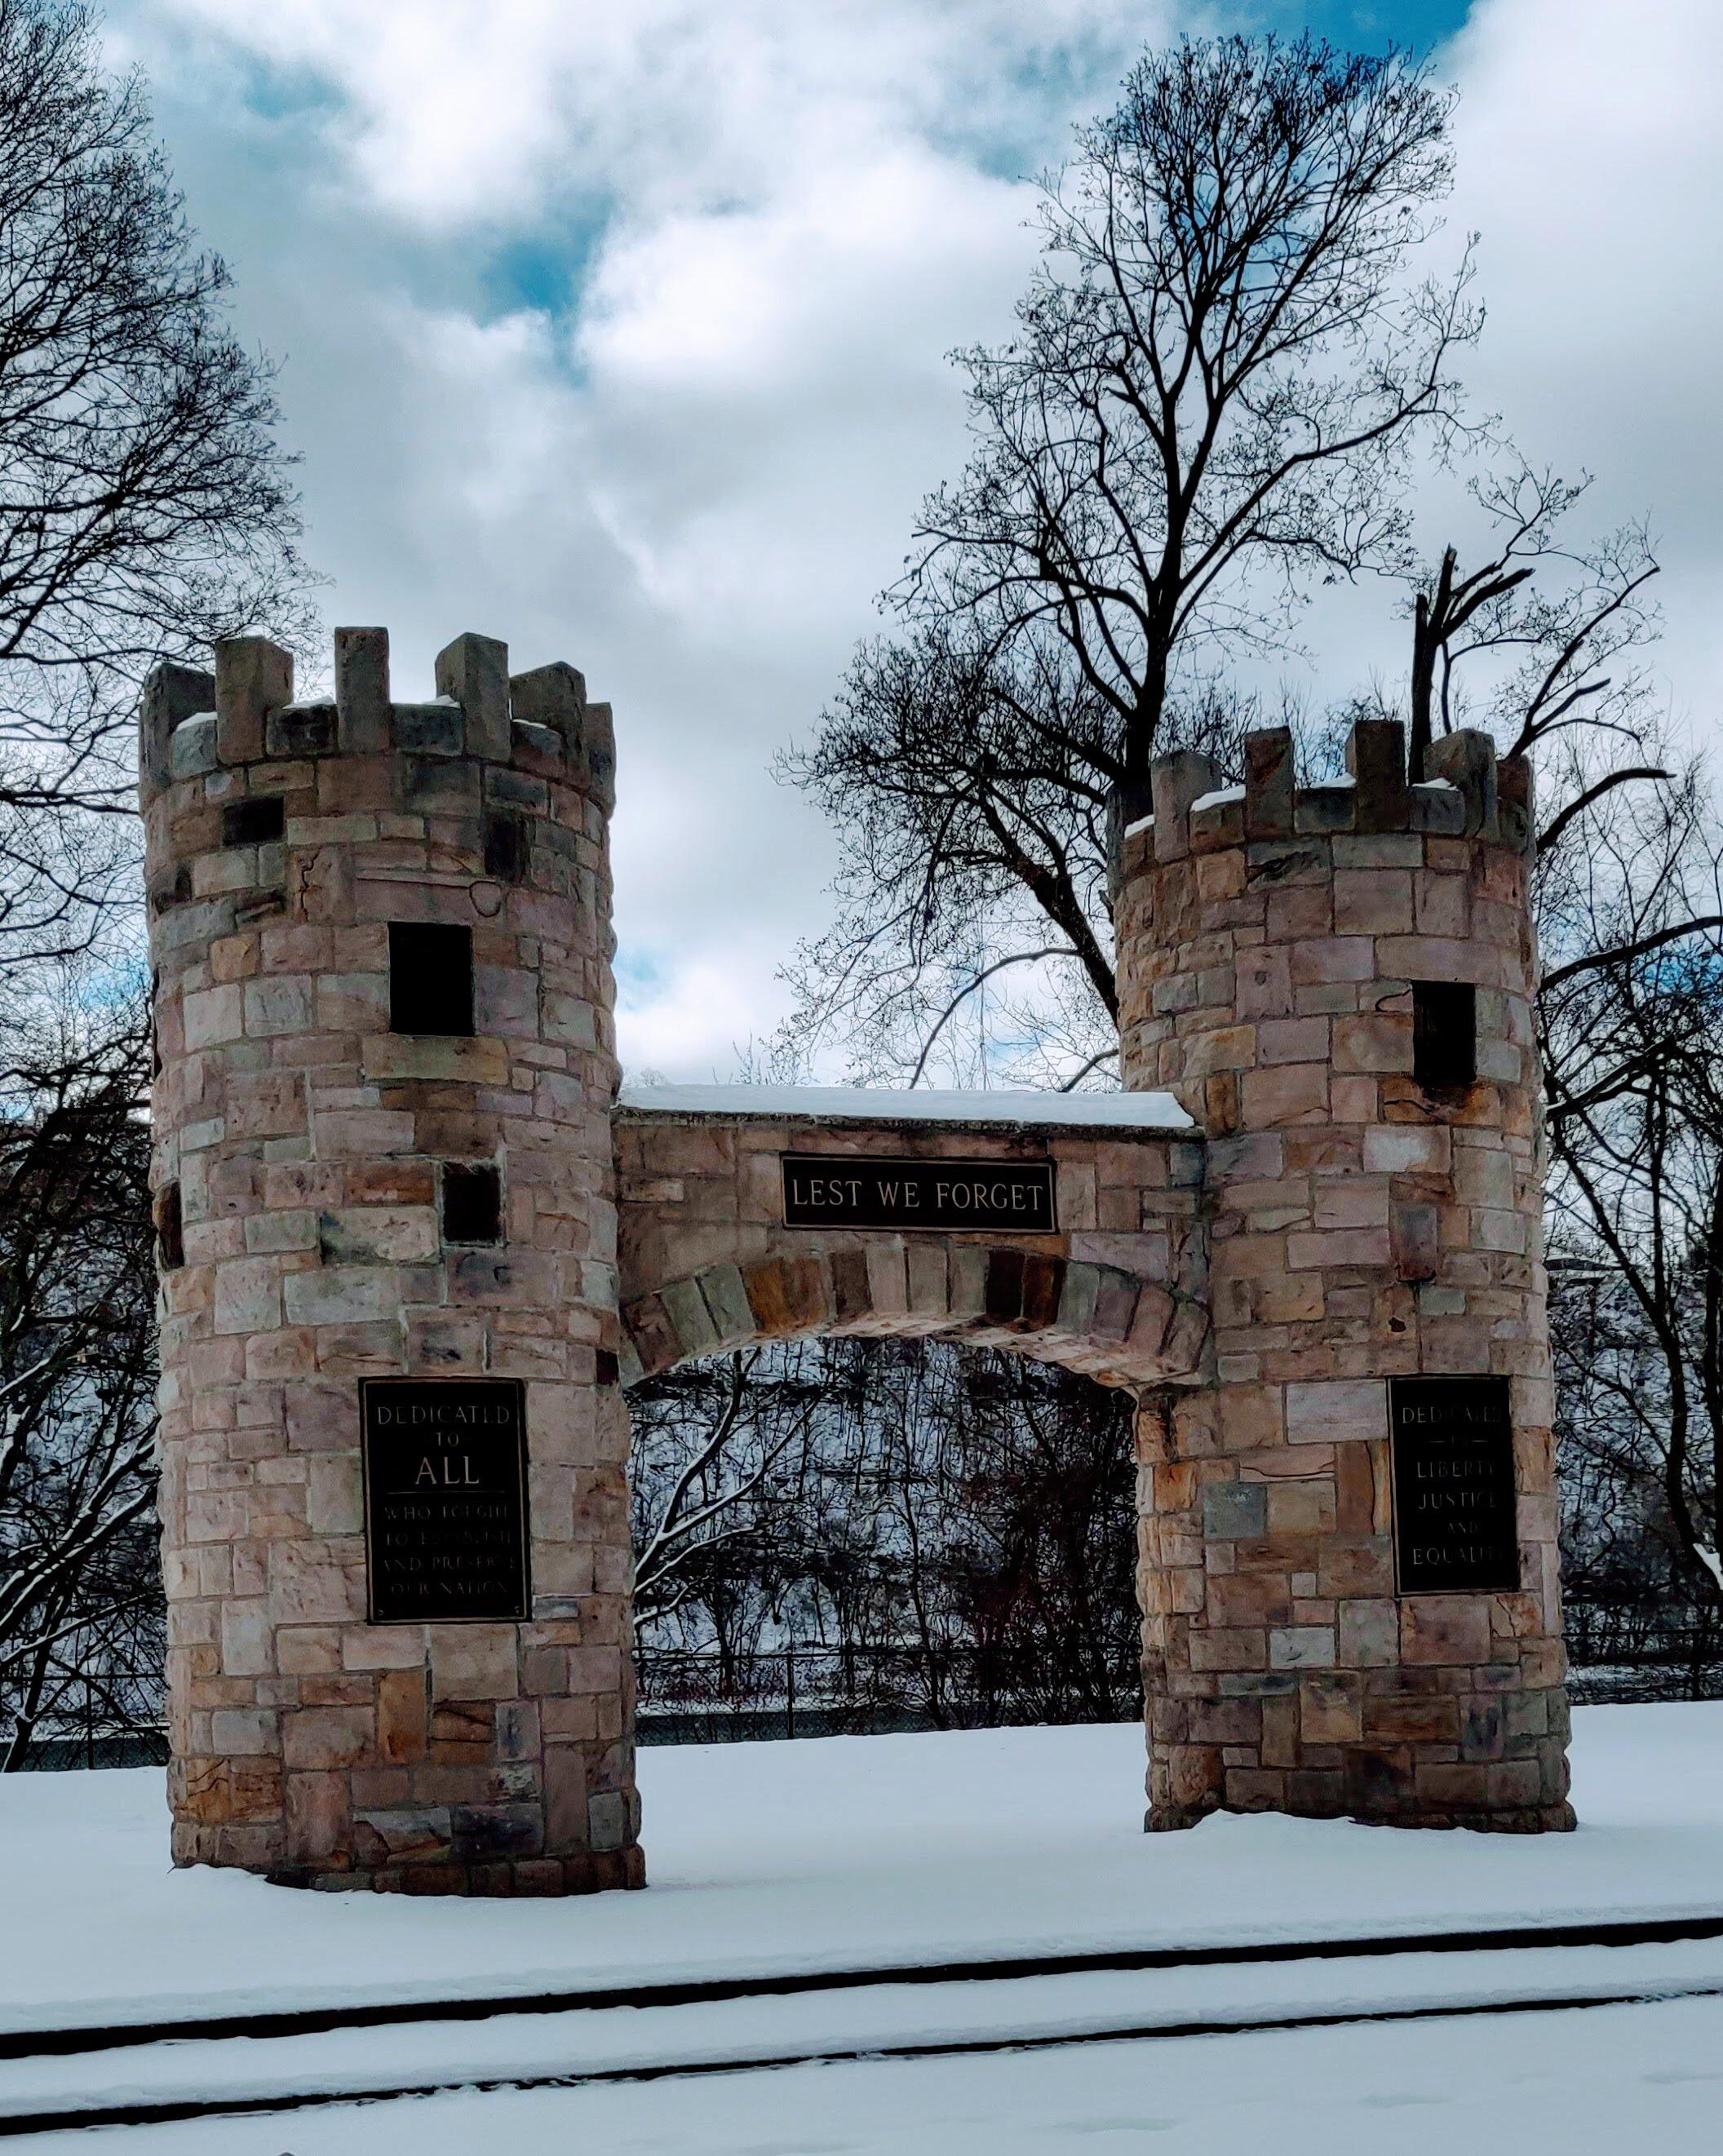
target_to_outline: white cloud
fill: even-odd
[[[388,622],[403,686],[427,683],[434,650],[464,627],[506,635],[526,664],[565,654],[617,706],[621,798],[615,835],[625,1055],[683,1075],[709,1075],[783,1011],[773,967],[824,921],[831,836],[809,807],[771,781],[772,752],[810,727],[902,557],[914,503],[962,457],[962,403],[946,348],[1002,327],[1029,259],[1026,192],[1006,175],[1058,156],[1070,118],[1092,107],[1157,12],[1112,0],[828,0],[811,9],[779,0],[640,0],[604,9],[548,0],[369,0],[361,14],[332,0],[131,0],[117,10],[116,40],[144,60],[197,221],[235,264],[240,326],[285,358],[281,391],[303,469],[312,555],[333,575],[332,618]],[[527,300],[501,274],[525,254]]]
[[[241,330],[279,354],[291,439],[301,449],[312,552],[334,578],[331,618],[389,623],[404,691],[428,686],[434,650],[466,627],[506,635],[525,665],[566,655],[617,706],[621,796],[616,835],[624,1055],[680,1076],[709,1077],[782,1009],[773,965],[825,921],[831,834],[767,770],[772,751],[809,727],[902,557],[916,500],[963,458],[963,405],[945,349],[1001,329],[1028,261],[1027,196],[1008,176],[1058,157],[1070,118],[1102,108],[1129,52],[1174,20],[1176,0],[111,0],[115,47],[145,61],[195,221],[234,262]],[[1460,222],[1480,224],[1491,321],[1478,380],[1537,452],[1600,472],[1600,516],[1650,509],[1668,538],[1672,693],[1710,711],[1723,680],[1714,594],[1723,572],[1723,490],[1710,378],[1723,317],[1712,232],[1723,193],[1723,15],[1707,0],[1664,0],[1632,21],[1601,0],[1478,0],[1472,26],[1445,57],[1462,80]],[[1342,691],[1374,657],[1401,657],[1386,594],[1335,611],[1316,692]]]
[[[1484,402],[1500,409],[1533,457],[1597,475],[1587,514],[1599,526],[1648,516],[1666,569],[1659,591],[1669,626],[1659,663],[1677,709],[1715,737],[1723,698],[1723,430],[1717,423],[1718,352],[1723,346],[1723,264],[1715,239],[1723,207],[1723,14],[1712,0],[1667,0],[1629,12],[1597,0],[1481,0],[1451,55],[1463,91],[1457,131],[1460,178],[1457,220],[1481,228],[1480,275],[1491,316],[1472,376]]]

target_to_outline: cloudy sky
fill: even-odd
[[[1471,379],[1538,459],[1597,474],[1594,522],[1648,514],[1666,566],[1662,679],[1680,721],[1702,736],[1723,712],[1723,455],[1716,408],[1723,327],[1723,7],[1690,0],[107,0],[113,56],[142,63],[194,221],[235,269],[239,331],[274,353],[329,620],[389,625],[399,694],[429,693],[434,651],[465,628],[506,637],[519,665],[566,656],[616,708],[621,797],[615,834],[624,1060],[683,1077],[722,1076],[784,1008],[776,967],[825,921],[831,837],[807,805],[771,780],[772,752],[809,732],[903,554],[917,500],[963,459],[963,410],[947,350],[1003,332],[1031,256],[1026,175],[1062,156],[1073,121],[1103,108],[1136,49],[1182,29],[1303,27],[1369,49],[1391,37],[1430,50],[1462,93],[1456,228],[1478,227],[1490,323]],[[1349,690],[1383,649],[1349,615],[1300,685],[1318,698]]]

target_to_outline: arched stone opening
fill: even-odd
[[[631,1088],[615,1112],[623,1382],[757,1341],[822,1335],[934,1336],[1028,1353],[1117,1385],[1145,1387],[1199,1380],[1208,1342],[1206,1237],[1198,1204],[1203,1158],[1183,1115],[1165,1096],[1108,1096],[1114,1122],[1098,1127],[1075,1101],[1033,1123],[976,1115],[978,1097],[908,1120],[903,1096],[811,1093],[800,1111],[760,1088]],[[784,1179],[785,1163],[814,1157],[838,1170],[1043,1170],[1053,1202],[1047,1226],[1023,1232],[792,1224]]]
[[[865,1248],[769,1257],[745,1267],[723,1260],[627,1305],[625,1321],[631,1348],[623,1373],[625,1383],[660,1374],[679,1363],[761,1343],[814,1337],[923,1337],[1017,1353],[1091,1376],[1108,1386],[1149,1387],[1194,1379],[1205,1334],[1200,1322],[1183,1322],[1180,1302],[1164,1284],[1113,1266],[1028,1253],[1014,1246],[883,1239]]]

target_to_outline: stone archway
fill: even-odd
[[[908,1112],[918,1096],[825,1089],[673,1086],[628,1089],[615,1111],[624,1383],[656,1374],[680,1362],[760,1342],[818,1335],[934,1337],[1021,1352],[1117,1385],[1142,1388],[1201,1382],[1207,1343],[1205,1239],[1197,1203],[1202,1160],[1181,1111],[1165,1095],[1099,1096],[1098,1114],[1078,1103],[1001,1098],[1002,1114],[983,1113],[986,1095],[928,1096],[920,1114]],[[1046,1165],[1056,1196],[1054,1225],[1032,1232],[789,1224],[779,1163],[810,1154],[852,1170],[876,1163]]]

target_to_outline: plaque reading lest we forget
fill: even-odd
[[[362,1382],[368,1616],[373,1623],[525,1619],[530,1614],[527,1532],[524,1388],[519,1379],[430,1380],[372,1379]]]
[[[786,1226],[939,1230],[1002,1230],[1014,1234],[1057,1232],[1053,1164],[1048,1160],[1016,1162],[919,1160],[836,1155],[782,1156],[784,1215]]]
[[[1515,1592],[1520,1584],[1510,1380],[1502,1377],[1398,1378],[1389,1380],[1396,1573],[1399,1593]]]

